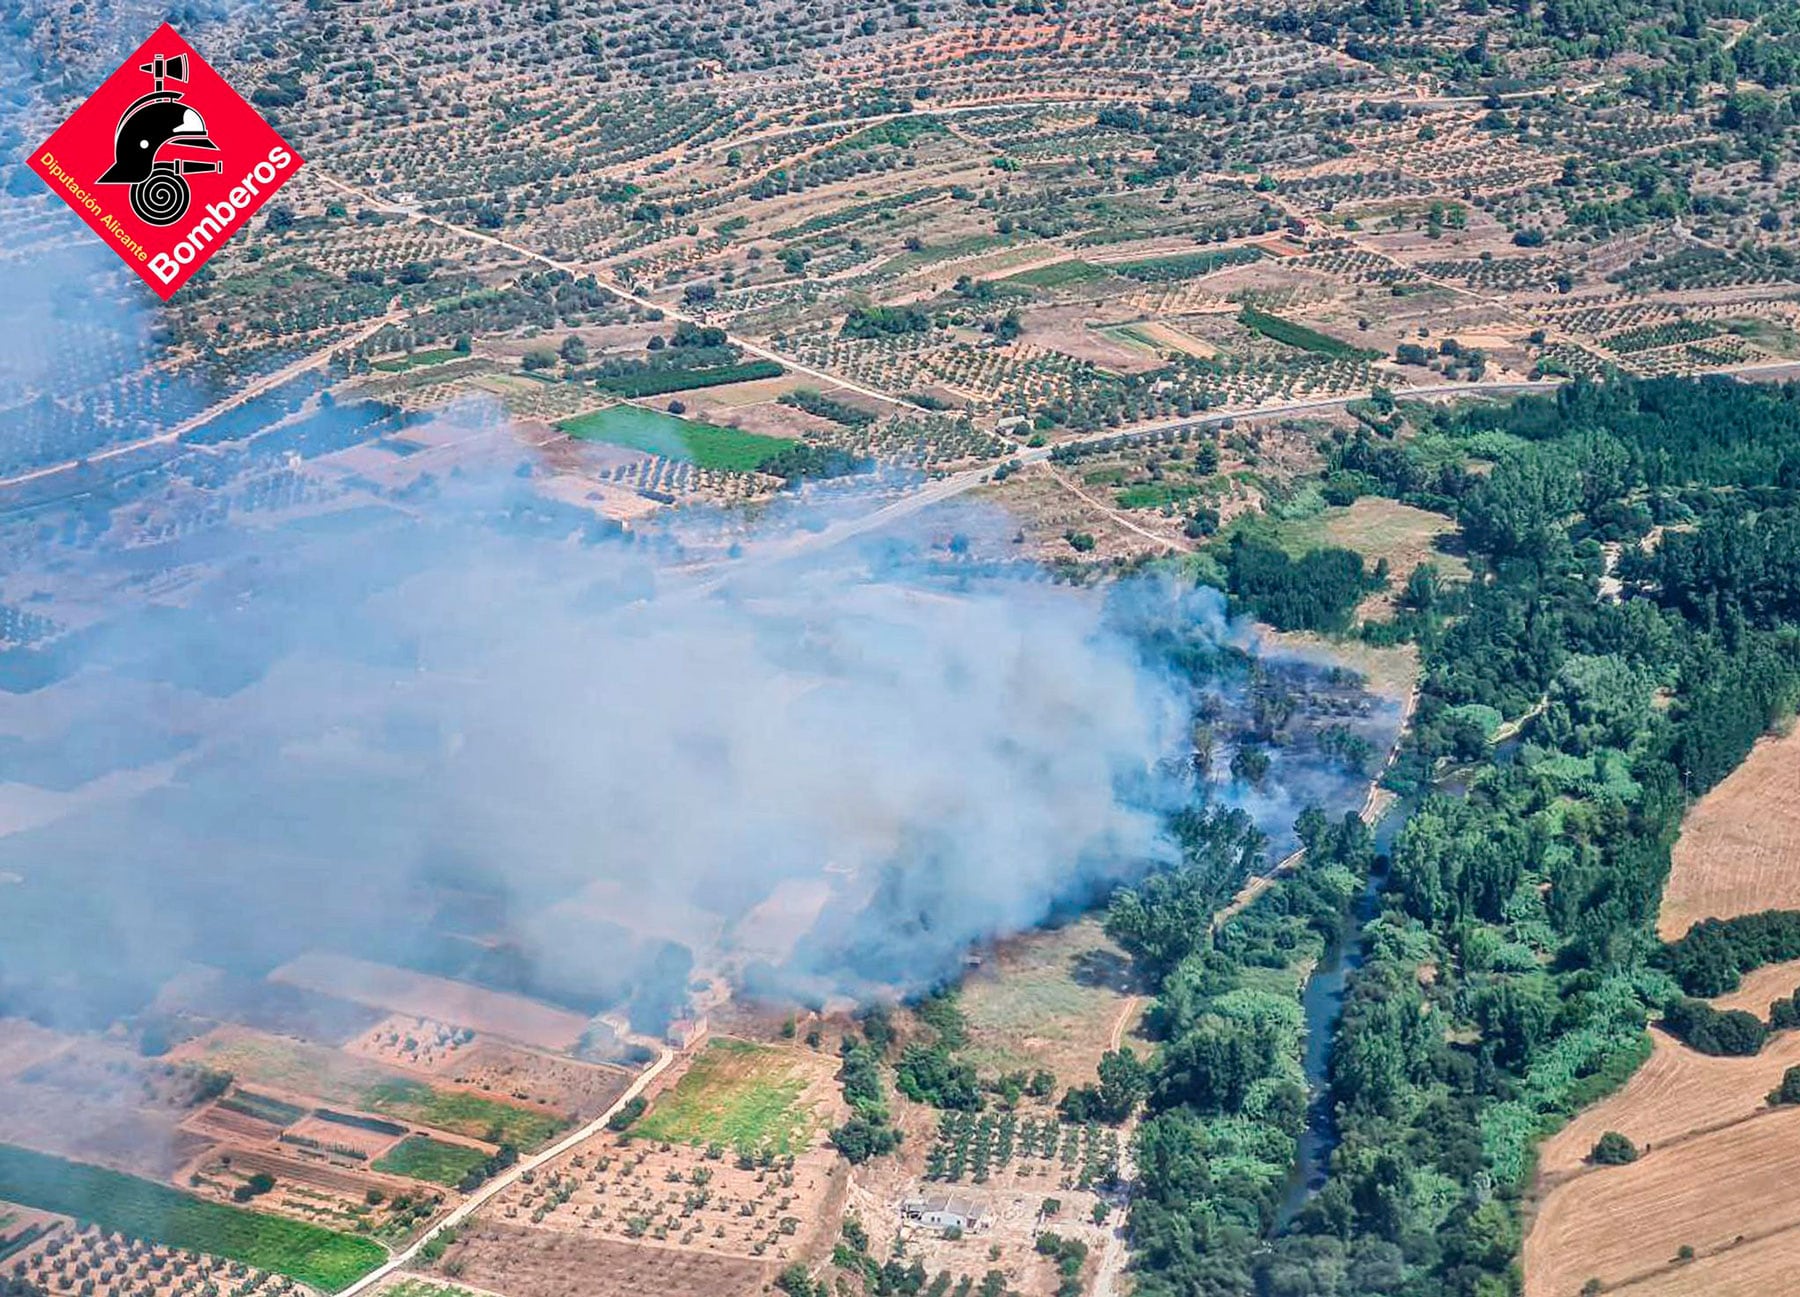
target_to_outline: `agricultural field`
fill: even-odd
[[[1541,1147],[1525,1254],[1527,1297],[1560,1297],[1597,1278],[1607,1291],[1625,1284],[1629,1291],[1674,1295],[1740,1291],[1775,1265],[1800,1265],[1800,1216],[1781,1187],[1795,1172],[1794,1151],[1800,1144],[1795,1107],[1770,1105],[1769,1097],[1790,1067],[1800,1066],[1800,1032],[1774,1031],[1758,1053],[1745,1057],[1703,1055],[1657,1028],[1649,1059],[1619,1091],[1575,1117]],[[1787,884],[1800,842],[1791,812],[1797,790],[1794,735],[1762,739],[1746,761],[1691,809],[1682,824],[1659,924],[1665,939],[1678,938],[1694,921],[1790,906],[1796,899]],[[1792,996],[1800,985],[1800,960],[1769,964],[1748,973],[1734,990],[1711,1000],[1719,1010],[1746,1010],[1763,1019],[1772,1002]],[[1589,1157],[1601,1135],[1613,1130],[1632,1141],[1640,1155],[1627,1165],[1593,1165]]]
[[[1800,907],[1800,797],[1800,728],[1760,742],[1745,763],[1702,799],[1689,814],[1673,850],[1673,865],[1664,893],[1657,926],[1666,941],[1680,937],[1693,923],[1708,917],[1725,918],[1764,910]]]
[[[1487,455],[1395,484],[1443,404],[1556,391],[1598,402],[1640,379],[1800,374],[1800,173],[1793,15],[1782,5],[1633,5],[1034,3],[477,5],[277,0],[182,8],[182,30],[293,144],[307,166],[164,307],[116,266],[72,254],[69,220],[5,149],[0,248],[24,342],[0,361],[0,681],[8,690],[0,834],[42,828],[91,804],[193,808],[182,755],[86,783],[69,775],[117,726],[70,732],[62,786],[17,793],[10,756],[40,742],[87,643],[160,644],[110,624],[113,607],[215,617],[258,646],[289,556],[234,564],[227,537],[382,518],[380,540],[344,566],[376,589],[436,507],[496,482],[495,528],[550,535],[574,564],[605,541],[709,583],[737,557],[868,539],[872,568],[907,519],[934,580],[976,573],[1091,589],[1148,566],[1231,588],[1233,611],[1320,631],[1242,632],[1270,662],[1347,665],[1367,682],[1265,688],[1266,728],[1181,764],[1290,828],[1301,805],[1361,791],[1418,697],[1422,742],[1394,769],[1409,795],[1523,715],[1518,800],[1458,802],[1530,845],[1530,868],[1494,895],[1419,898],[1370,945],[1414,1056],[1363,1050],[1393,1111],[1342,1110],[1346,1224],[1327,1231],[1266,1201],[1304,1101],[1288,1057],[1270,1058],[1253,1100],[1283,1148],[1208,1149],[1203,1168],[1133,1168],[1134,1116],[1108,1127],[1058,1109],[1121,1046],[1152,1059],[1159,1106],[1218,1135],[1253,1099],[1212,1094],[1139,1026],[1157,996],[1216,997],[1140,974],[1092,917],[982,946],[959,988],[977,1093],[949,1112],[895,1092],[899,1057],[931,1028],[906,1009],[872,1069],[899,1147],[854,1165],[837,1041],[862,1029],[835,987],[788,1011],[732,1002],[736,972],[787,961],[837,895],[790,879],[734,924],[693,899],[659,896],[633,935],[670,945],[674,1004],[650,1005],[599,965],[642,881],[561,887],[548,915],[517,913],[510,890],[407,894],[440,972],[565,996],[577,1008],[291,944],[243,974],[226,948],[156,949],[144,987],[108,986],[80,1031],[0,1018],[0,1196],[75,1218],[18,1253],[19,1277],[60,1297],[240,1297],[339,1287],[453,1207],[471,1179],[604,1113],[625,1089],[656,1043],[727,1031],[680,1053],[635,1118],[511,1184],[392,1297],[592,1297],[764,1293],[796,1262],[854,1295],[869,1276],[829,1260],[853,1217],[878,1263],[899,1243],[959,1297],[1111,1297],[1134,1286],[1119,1220],[1163,1185],[1165,1201],[1131,1218],[1135,1247],[1164,1229],[1162,1288],[1308,1293],[1395,1270],[1394,1290],[1505,1289],[1514,1208],[1535,1155],[1525,1297],[1779,1292],[1800,1265],[1800,1128],[1764,1098],[1800,1049],[1787,1031],[1751,1060],[1702,1057],[1656,1029],[1642,1070],[1539,1148],[1530,1141],[1629,1050],[1568,1064],[1566,1041],[1619,1045],[1669,984],[1640,923],[1654,897],[1570,897],[1642,806],[1637,751],[1550,757],[1560,698],[1625,603],[1665,597],[1621,562],[1593,609],[1585,577],[1520,585],[1601,534],[1615,559],[1653,522],[1659,536],[1788,496],[1788,450],[1716,480],[1640,476],[1682,456],[1650,443],[1663,406],[1615,428],[1636,479],[1598,518],[1607,449],[1494,433],[1552,498],[1578,459],[1583,508],[1542,517],[1543,551],[1481,549],[1482,484],[1512,479]],[[1687,817],[1658,917],[1665,939],[1703,918],[1800,904],[1800,745],[1770,738]],[[8,12],[6,138],[40,140],[141,36],[142,7],[45,0]],[[1708,712],[1696,669],[1786,633],[1782,614],[1736,609],[1707,643],[1605,665],[1658,682],[1636,719],[1657,740]],[[1387,571],[1317,618],[1269,612],[1228,568],[1236,540],[1268,541],[1271,568],[1338,546]],[[201,697],[111,659],[107,679],[194,725],[253,712],[231,687]],[[943,1238],[898,1222],[904,1198],[967,1192],[993,1212],[986,1238]],[[1427,562],[1452,586],[1478,574],[1504,617],[1402,606],[1408,575]],[[511,852],[446,832],[411,862],[424,877],[512,869]],[[71,965],[3,1001],[52,1022],[103,943],[67,942]],[[1239,975],[1246,998],[1299,996],[1292,942]],[[1762,968],[1718,1004],[1757,1010],[1800,984],[1800,965]],[[423,700],[452,676],[421,637],[416,671],[395,694]],[[367,738],[352,725],[283,756],[290,774]],[[1630,1166],[1587,1161],[1609,1129],[1643,1150]],[[1088,1247],[1061,1275],[1037,1241],[1049,1229]],[[315,639],[245,670],[314,670]],[[1320,471],[1354,437],[1380,469]],[[1501,1048],[1515,1008],[1545,1052]],[[0,897],[44,895],[21,862]],[[444,724],[442,747],[460,754],[476,728]],[[677,692],[641,704],[673,719]],[[210,860],[200,833],[172,849]]]
[[[364,1104],[372,1111],[475,1137],[531,1148],[543,1143],[567,1125],[567,1119],[496,1101],[466,1091],[446,1089],[408,1078],[379,1082],[362,1095]]]
[[[1090,1191],[1113,1184],[1119,1177],[1121,1148],[1119,1131],[1092,1124],[1080,1125],[1049,1118],[1004,1112],[999,1114],[944,1114],[926,1161],[925,1180],[950,1184],[970,1183],[1008,1189],[1025,1188]]]
[[[79,1225],[52,1217],[46,1233],[29,1246],[5,1256],[11,1274],[51,1297],[127,1297],[170,1297],[204,1288],[225,1297],[283,1297],[311,1292],[290,1277],[231,1260],[141,1241],[91,1224]]]
[[[1103,1052],[1129,1041],[1143,1000],[1133,993],[1126,958],[1090,918],[1056,929],[1003,942],[965,979],[959,1000],[968,1028],[967,1057],[986,1072],[1046,1069],[1066,1083],[1092,1075]]]
[[[1525,1247],[1527,1297],[1554,1297],[1578,1293],[1590,1278],[1609,1286],[1631,1282],[1657,1292],[1711,1292],[1703,1279],[1688,1281],[1684,1247],[1696,1258],[1723,1257],[1753,1243],[1767,1255],[1777,1250],[1791,1266],[1800,1258],[1800,1213],[1782,1187],[1796,1171],[1800,1115],[1793,1107],[1769,1108],[1765,1095],[1800,1058],[1790,1032],[1752,1059],[1706,1059],[1660,1039],[1651,1060],[1621,1092],[1585,1113],[1546,1145],[1542,1175],[1554,1182],[1538,1202]],[[1646,1151],[1628,1166],[1583,1166],[1581,1160],[1604,1130],[1617,1130]],[[1683,1060],[1664,1056],[1675,1051],[1691,1055]]]
[[[784,439],[748,433],[696,422],[633,405],[616,405],[567,421],[559,426],[572,437],[583,440],[599,440],[708,469],[736,472],[752,472],[790,443]]]
[[[423,1125],[482,1140],[491,1133],[524,1149],[536,1146],[567,1125],[567,1117],[488,1095],[442,1085],[344,1053],[294,1041],[223,1029],[184,1045],[181,1052],[232,1074],[247,1085],[313,1097],[323,1103]]]
[[[450,1143],[418,1135],[410,1135],[372,1163],[373,1170],[439,1184],[454,1186],[473,1170],[483,1165],[489,1156],[486,1150],[469,1145]]]
[[[102,1160],[115,1167],[160,1180],[171,1176],[182,1162],[205,1144],[182,1129],[182,1123],[217,1090],[219,1075],[207,1067],[146,1058],[121,1041],[52,1033],[20,1019],[3,1019],[0,1028],[0,1142],[15,1142],[78,1160]]]
[[[376,1290],[385,1297],[480,1297],[480,1295],[454,1284],[434,1279],[409,1276],[388,1279]]]
[[[633,1132],[620,1139],[599,1138],[501,1195],[483,1216],[507,1223],[529,1223],[536,1231],[680,1250],[700,1255],[785,1260],[813,1249],[828,1228],[842,1196],[846,1169],[830,1148],[814,1145],[795,1155],[730,1150],[722,1143],[699,1146],[665,1142]]]
[[[519,996],[503,994],[469,984],[327,952],[312,952],[279,968],[270,975],[272,981],[476,1032],[495,1035],[552,1051],[572,1048],[586,1028],[585,1017]]]
[[[808,1147],[822,1120],[820,1091],[830,1078],[821,1061],[798,1052],[727,1038],[710,1040],[672,1087],[655,1097],[648,1114],[633,1127],[636,1134],[647,1140],[793,1155]]]
[[[201,1200],[164,1186],[100,1168],[73,1163],[9,1145],[0,1145],[0,1199],[76,1218],[147,1243],[217,1256],[284,1274],[315,1287],[332,1290],[345,1285],[384,1260],[386,1252],[374,1242],[303,1223]]]
[[[557,1229],[535,1229],[531,1226],[483,1217],[460,1232],[459,1238],[440,1264],[457,1281],[465,1282],[483,1293],[501,1292],[529,1297],[630,1297],[647,1292],[733,1294],[759,1292],[781,1268],[774,1259],[713,1255],[699,1249],[651,1246]]]

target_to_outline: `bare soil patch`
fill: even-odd
[[[1767,1111],[1766,1094],[1778,1084],[1786,1067],[1800,1063],[1800,1032],[1779,1033],[1752,1059],[1700,1055],[1658,1030],[1651,1057],[1619,1092],[1576,1117],[1541,1146],[1539,1172],[1547,1181],[1585,1173],[1586,1158],[1600,1135],[1609,1130],[1620,1131],[1642,1148],[1690,1138],[1727,1123],[1762,1117]],[[1598,1184],[1607,1175],[1605,1169],[1593,1173]]]
[[[707,1297],[760,1292],[779,1267],[774,1262],[647,1246],[481,1220],[469,1226],[445,1260],[456,1265],[458,1279],[514,1297],[637,1297],[646,1293]]]
[[[345,999],[445,1023],[451,1023],[551,1050],[572,1049],[586,1029],[588,1021],[580,1015],[521,997],[334,953],[314,951],[288,963],[271,974],[271,979]]]
[[[1767,1019],[1770,1004],[1775,1000],[1792,996],[1800,985],[1800,959],[1765,966],[1744,975],[1735,991],[1713,998],[1712,1003],[1720,1009],[1741,1009]]]
[[[1800,1226],[1800,1201],[1790,1191],[1800,1171],[1800,1109],[1788,1108],[1676,1145],[1656,1147],[1629,1166],[1604,1168],[1578,1179],[1546,1198],[1533,1227],[1525,1255],[1527,1297],[1573,1297],[1590,1277],[1612,1286],[1678,1266],[1682,1247],[1704,1256],[1749,1240]],[[1790,1264],[1800,1261],[1800,1234],[1795,1234],[1789,1249]]]
[[[746,1158],[722,1145],[705,1148],[632,1137],[595,1140],[505,1192],[485,1213],[503,1222],[676,1253],[742,1257],[784,1263],[829,1247],[836,1235],[836,1210],[846,1167],[833,1150],[821,1143],[794,1157]]]

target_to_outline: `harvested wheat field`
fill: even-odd
[[[1657,1030],[1653,1054],[1622,1089],[1599,1104],[1580,1113],[1542,1146],[1539,1159],[1540,1190],[1562,1191],[1558,1183],[1574,1173],[1579,1180],[1589,1174],[1585,1159],[1602,1133],[1612,1129],[1624,1134],[1641,1148],[1649,1144],[1653,1152],[1666,1143],[1693,1139],[1706,1131],[1769,1112],[1764,1097],[1779,1082],[1786,1067],[1800,1063],[1800,1032],[1787,1032],[1774,1036],[1753,1059],[1716,1057],[1699,1054]]]
[[[1738,988],[1711,1001],[1720,1010],[1742,1009],[1767,1020],[1772,1002],[1793,996],[1800,987],[1800,958],[1766,966],[1743,975]],[[1765,1057],[1779,1044],[1781,1038],[1777,1037],[1764,1052]]]
[[[1751,1240],[1781,1241],[1790,1267],[1800,1267],[1800,1201],[1790,1190],[1800,1175],[1800,1107],[1774,1110],[1686,1140],[1655,1146],[1631,1165],[1595,1168],[1554,1188],[1540,1206],[1525,1247],[1526,1297],[1576,1297],[1590,1278],[1599,1279],[1605,1291],[1682,1265],[1682,1248],[1706,1257]],[[1773,1059],[1745,1060],[1767,1077]],[[1705,1293],[1706,1287],[1676,1286],[1663,1291]],[[1691,1110],[1702,1112],[1697,1094]]]
[[[1800,1065],[1800,1032],[1781,1032],[1752,1058],[1711,1057],[1697,1053],[1658,1031],[1652,1056],[1620,1091],[1577,1117],[1542,1146],[1532,1222],[1524,1252],[1527,1297],[1575,1297],[1589,1278],[1599,1278],[1608,1291],[1627,1282],[1632,1293],[1715,1293],[1703,1264],[1677,1260],[1683,1246],[1703,1260],[1721,1249],[1734,1253],[1753,1244],[1760,1256],[1800,1267],[1800,1202],[1787,1191],[1800,1171],[1800,1108],[1770,1108],[1765,1099],[1789,1066]],[[1764,970],[1736,992],[1713,1002],[1722,1008],[1743,1007],[1791,992],[1800,962]],[[1643,1151],[1639,1161],[1624,1167],[1593,1167],[1585,1159],[1605,1131],[1620,1131]]]
[[[1793,1231],[1783,1231],[1761,1239],[1751,1239],[1709,1254],[1698,1249],[1692,1261],[1669,1267],[1652,1276],[1609,1291],[1626,1293],[1630,1297],[1769,1297],[1794,1291],[1797,1256]]]
[[[1707,917],[1728,917],[1775,908],[1800,908],[1800,730],[1799,726],[1784,736],[1761,740],[1745,763],[1700,801],[1689,814],[1673,852],[1673,867],[1664,894],[1657,930],[1665,940],[1677,938],[1696,922]]]

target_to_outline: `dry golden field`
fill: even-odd
[[[1696,805],[1688,816],[1673,852],[1673,867],[1664,894],[1658,928],[1664,940],[1677,938],[1696,922],[1707,917],[1727,917],[1774,908],[1800,908],[1800,731],[1799,727],[1784,736],[1762,739],[1746,762]]]
[[[1789,1267],[1800,1266],[1800,1206],[1790,1189],[1800,1171],[1800,1110],[1782,1107],[1657,1145],[1631,1165],[1589,1169],[1551,1190],[1541,1204],[1525,1246],[1526,1297],[1576,1297],[1591,1278],[1600,1280],[1603,1292],[1655,1279],[1660,1291],[1702,1294],[1712,1290],[1683,1283],[1683,1248],[1699,1259],[1729,1253],[1752,1242],[1785,1254]],[[1636,1127],[1633,1103],[1642,1103],[1648,1120],[1655,1120],[1661,1108],[1677,1108],[1701,1124],[1715,1119],[1710,1090],[1688,1084],[1654,1098],[1624,1093],[1593,1111],[1611,1115],[1610,1129]],[[1774,1058],[1735,1060],[1760,1074],[1778,1081],[1782,1067]]]
[[[1541,1148],[1532,1220],[1524,1252],[1526,1297],[1573,1297],[1594,1279],[1602,1290],[1675,1297],[1787,1291],[1773,1276],[1800,1268],[1800,1205],[1788,1190],[1800,1169],[1800,1110],[1769,1107],[1766,1098],[1789,1066],[1800,1065],[1800,1032],[1773,1035],[1760,1053],[1749,1058],[1703,1056],[1657,1031],[1652,1057],[1619,1092],[1572,1120]],[[1800,738],[1792,734],[1762,741],[1747,762],[1691,811],[1678,841],[1659,926],[1665,939],[1678,936],[1696,921],[1800,904]],[[1714,1005],[1766,1015],[1771,1000],[1791,995],[1800,983],[1800,960],[1758,969]],[[1607,1130],[1625,1134],[1642,1152],[1631,1165],[1596,1167],[1585,1162],[1596,1141]]]

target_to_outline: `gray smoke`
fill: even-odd
[[[406,508],[270,530],[235,527],[207,539],[206,578],[178,596],[58,645],[49,686],[16,698],[0,747],[1,791],[103,788],[135,769],[120,791],[78,799],[61,819],[0,839],[0,867],[23,880],[0,890],[14,938],[0,948],[0,989],[14,1008],[93,1022],[132,1008],[189,960],[254,975],[312,948],[337,949],[513,986],[592,1009],[628,998],[652,1020],[673,1009],[692,965],[817,990],[924,986],[951,970],[968,943],[1040,921],[1059,897],[1084,895],[1161,857],[1159,762],[1179,749],[1187,718],[1186,688],[1146,661],[1134,625],[1150,602],[1164,622],[1217,632],[1217,601],[1152,582],[1122,598],[1041,583],[968,577],[926,535],[756,566],[686,573],[622,538],[584,544],[567,518],[522,505],[528,487],[509,478],[408,501]]]

